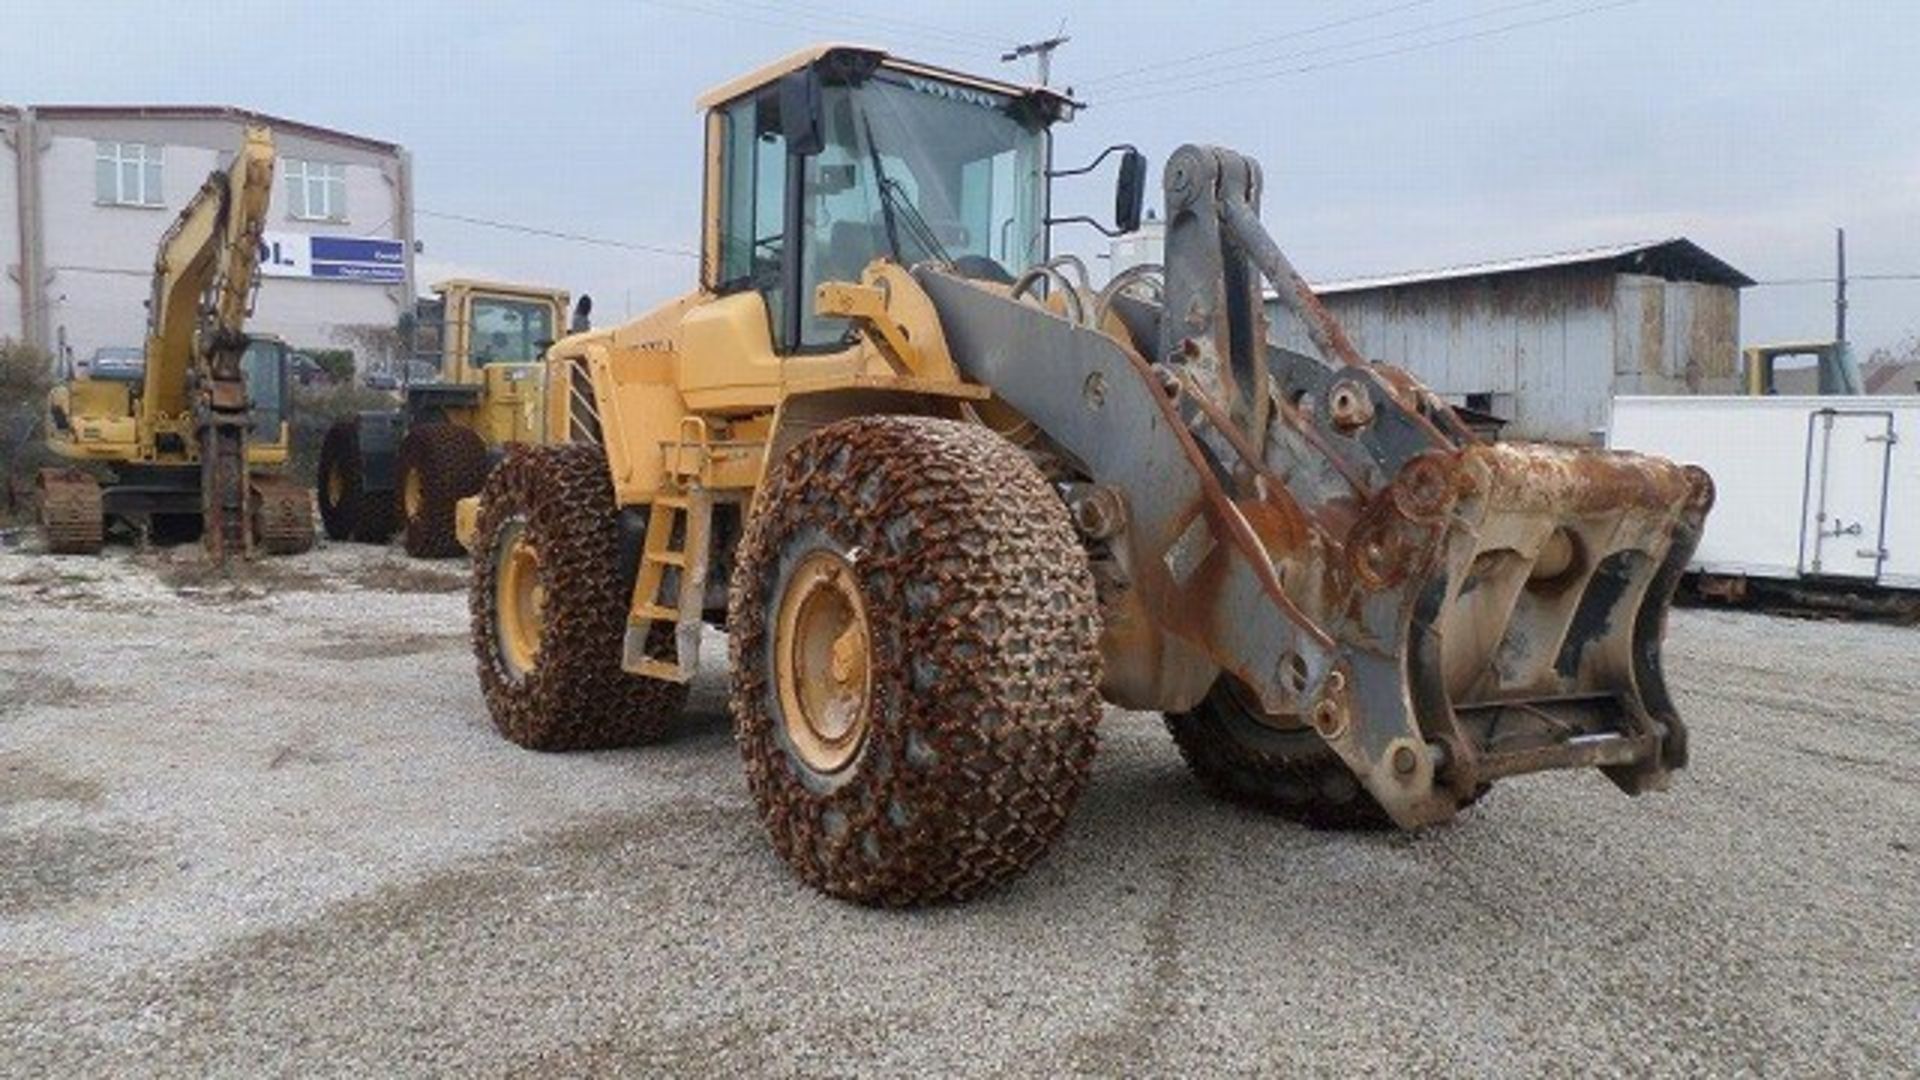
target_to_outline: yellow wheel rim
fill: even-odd
[[[346,479],[337,463],[328,472],[326,479],[326,491],[329,505],[338,506],[344,502],[347,488]]]
[[[870,641],[867,618],[851,565],[837,553],[821,551],[807,555],[793,572],[779,601],[774,640],[776,675],[785,732],[796,753],[808,767],[819,773],[832,773],[847,767],[859,753],[868,731],[871,684]]]
[[[418,470],[409,469],[406,473],[403,484],[403,505],[405,514],[409,520],[419,517],[424,498],[420,476]]]
[[[524,527],[515,525],[501,544],[497,558],[495,616],[501,657],[513,675],[523,676],[536,665],[540,645],[544,594],[539,578],[538,552],[524,537]]]

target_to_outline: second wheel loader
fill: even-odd
[[[325,435],[318,472],[318,494],[322,519],[329,539],[384,543],[398,530],[407,553],[423,559],[463,555],[454,533],[455,502],[477,492],[489,469],[508,443],[538,440],[543,383],[542,351],[558,336],[568,305],[567,293],[552,289],[460,279],[434,285],[434,298],[419,304],[408,336],[427,340],[428,348],[414,350],[437,361],[439,375],[431,381],[405,384],[398,409],[367,412],[335,423]]]
[[[802,52],[708,94],[704,259],[696,290],[626,325],[565,338],[549,352],[548,444],[512,450],[460,517],[475,560],[470,612],[481,683],[495,724],[512,740],[541,750],[604,746],[658,737],[684,703],[706,627],[728,635],[735,736],[772,845],[802,879],[835,896],[891,906],[968,897],[1022,872],[1056,839],[1088,775],[1103,704],[1162,713],[1190,767],[1214,790],[1314,821],[1422,826],[1447,821],[1499,779],[1543,770],[1598,769],[1629,794],[1661,788],[1687,758],[1687,736],[1660,668],[1664,616],[1712,498],[1706,475],[1660,459],[1583,449],[1483,442],[1411,374],[1360,357],[1262,226],[1258,165],[1220,147],[1183,146],[1165,166],[1166,263],[1090,291],[1048,255],[1051,129],[1075,108],[1057,92],[982,79],[859,48],[832,46]],[[1262,282],[1310,332],[1314,356],[1269,344]],[[1144,159],[1123,149],[1115,213],[1122,228],[1139,220]]]

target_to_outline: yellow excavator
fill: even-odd
[[[304,552],[314,544],[310,494],[273,468],[287,462],[289,441],[288,351],[285,342],[244,332],[258,282],[261,237],[271,196],[275,154],[270,130],[253,125],[228,170],[213,172],[162,237],[154,266],[146,342],[140,355],[118,364],[98,362],[65,380],[48,395],[48,446],[61,457],[106,466],[112,478],[104,485],[93,472],[74,467],[45,468],[38,478],[41,523],[50,553],[92,553],[101,550],[110,520],[126,523],[158,541],[182,541],[199,534],[213,558]]]

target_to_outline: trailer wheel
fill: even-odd
[[[588,445],[515,448],[487,479],[482,490],[470,593],[471,628],[483,692],[495,727],[508,739],[530,749],[556,751],[620,746],[659,739],[685,702],[687,686],[626,673],[620,666],[629,595],[619,560],[617,515],[604,452]]]
[[[1392,827],[1391,819],[1344,763],[1311,728],[1283,729],[1259,721],[1253,696],[1230,676],[1221,676],[1202,703],[1190,712],[1166,714],[1166,724],[1184,760],[1201,783],[1215,795],[1320,828],[1371,829]],[[1478,793],[1464,805],[1478,800]]]
[[[420,558],[446,558],[464,554],[455,533],[455,507],[458,500],[478,493],[487,476],[487,452],[484,442],[473,430],[442,422],[414,425],[401,444],[397,482],[397,500],[404,530],[403,543],[407,554]]]
[[[749,783],[775,848],[801,879],[830,895],[865,903],[897,906],[969,898],[1025,871],[1059,834],[1092,766],[1100,708],[1095,595],[1087,562],[1063,504],[1029,460],[1013,446],[980,426],[923,418],[877,417],[838,422],[796,445],[772,473],[749,525],[730,592],[732,713]]]
[[[325,533],[330,540],[385,543],[394,531],[393,499],[365,491],[364,485],[364,463],[360,450],[358,418],[338,420],[329,427],[322,444],[317,474],[317,499]]]

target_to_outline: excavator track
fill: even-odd
[[[74,469],[44,469],[38,476],[40,520],[48,553],[60,554],[96,554],[101,550],[104,540],[104,516],[101,487],[92,476]]]
[[[316,540],[310,492],[288,478],[275,474],[254,473],[250,478],[254,507],[254,538],[258,550],[269,555],[291,555],[311,550]]]

